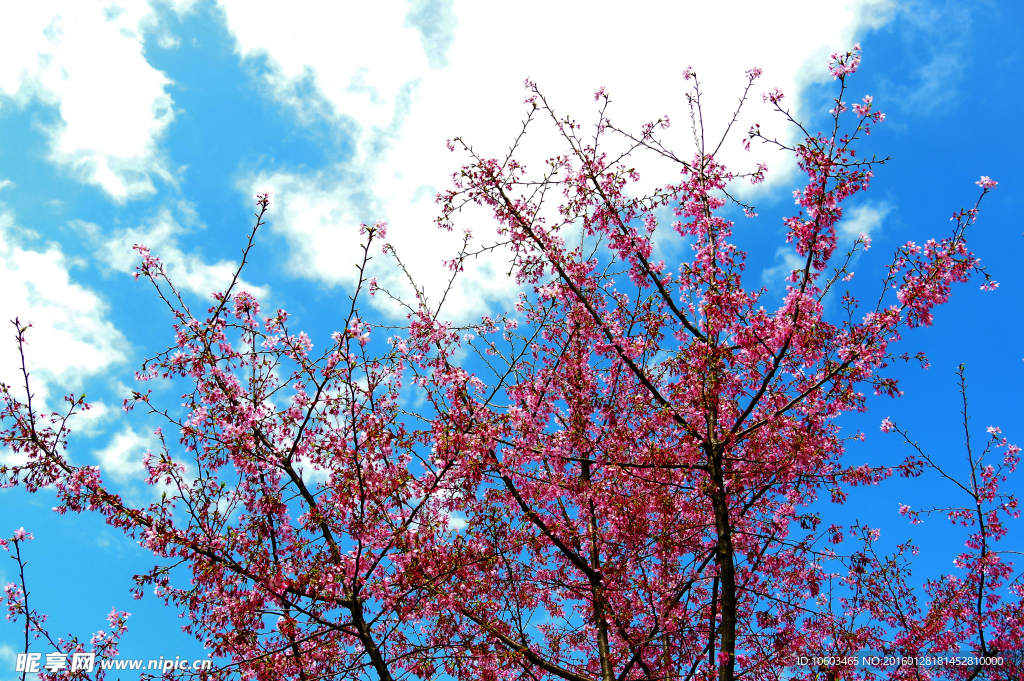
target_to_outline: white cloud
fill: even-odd
[[[762,271],[762,281],[770,287],[781,285],[787,277],[789,277],[793,270],[802,270],[806,264],[806,260],[795,253],[791,247],[781,247],[776,250],[775,265]]]
[[[143,461],[144,453],[149,450],[155,458],[163,450],[156,435],[141,434],[130,426],[126,426],[111,439],[106,447],[94,453],[105,482],[115,481],[123,485],[131,481],[143,481],[147,474]],[[167,483],[165,478],[159,478],[152,486],[132,487],[124,487],[124,494],[133,503],[144,503],[147,489],[151,497],[159,499],[165,492],[168,496],[180,494],[176,482]],[[181,474],[183,484],[188,487],[196,479],[192,472],[194,468],[185,457],[174,461],[186,469]]]
[[[13,647],[5,643],[0,643],[0,659],[1,659],[8,663],[4,665],[5,669],[11,670],[15,668],[16,657],[17,653]]]
[[[885,217],[894,209],[888,202],[866,202],[845,211],[844,217],[838,224],[837,236],[839,241],[851,242],[861,234],[871,235],[882,223]],[[802,270],[806,264],[805,258],[801,257],[790,246],[777,248],[775,259],[775,265],[762,270],[762,281],[770,287],[780,285],[796,269]]]
[[[462,242],[462,234],[441,232],[434,224],[434,189],[425,197],[406,205],[394,204],[374,215],[373,207],[387,204],[374,196],[353,196],[358,190],[343,182],[337,183],[325,174],[277,173],[257,176],[246,184],[254,191],[273,190],[269,227],[287,237],[291,247],[289,267],[294,274],[332,285],[353,284],[357,273],[356,264],[362,257],[359,223],[373,223],[378,216],[390,217],[387,240],[395,245],[402,260],[419,285],[426,285],[429,300],[436,305],[451,277],[441,262],[452,257]],[[446,299],[444,311],[458,317],[485,312],[489,303],[503,303],[510,307],[514,301],[514,291],[508,286],[507,271],[499,270],[498,259],[485,257],[467,262],[465,276],[456,277],[454,290]],[[369,274],[378,278],[380,285],[409,299],[411,290],[405,278],[389,255],[382,255],[379,240],[370,253],[376,262],[371,263]],[[476,214],[483,217],[477,226],[478,231],[494,234],[483,212],[477,209]],[[372,302],[389,311],[397,312],[380,293]]]
[[[110,422],[117,420],[120,416],[120,410],[111,408],[105,403],[89,399],[90,409],[79,413],[75,418],[73,428],[76,434],[91,436],[101,433]],[[117,395],[123,395],[129,393],[113,393]]]
[[[169,33],[162,33],[157,37],[157,42],[160,47],[164,49],[173,49],[179,47],[181,43],[180,38]]]
[[[294,467],[299,476],[307,483],[326,483],[330,478],[331,474],[331,470],[317,465],[311,462],[304,461],[301,457],[294,457]]]
[[[76,0],[72,2],[40,1],[11,4],[4,12],[4,39],[0,44],[0,105],[6,99],[22,106],[33,100],[58,108],[61,121],[44,129],[50,141],[50,160],[69,169],[83,181],[99,186],[117,201],[154,193],[153,175],[173,180],[156,145],[174,118],[173,102],[166,90],[169,80],[145,61],[142,36],[156,21],[146,0],[119,0],[115,2]]]
[[[41,372],[71,387],[81,386],[84,378],[102,372],[115,363],[124,361],[126,342],[121,333],[109,322],[104,320],[107,306],[95,293],[71,280],[67,260],[59,248],[51,243],[46,251],[23,249],[14,243],[11,234],[15,229],[12,213],[0,211],[0,289],[5,293],[0,299],[0,316],[5,322],[18,316],[23,324],[31,322],[34,328],[28,332],[28,358],[30,370]],[[11,370],[19,362],[15,343],[7,342],[0,345],[1,373],[11,383]],[[15,331],[12,326],[3,337],[10,341]]]
[[[760,92],[779,85],[799,113],[803,86],[829,78],[824,64],[829,52],[848,48],[860,31],[886,21],[891,1],[822,3],[811,0],[789,3],[786,12],[765,12],[763,3],[634,3],[626,13],[619,4],[526,1],[510,11],[502,5],[462,2],[380,2],[289,6],[287,12],[271,1],[221,0],[229,26],[245,59],[266,59],[268,89],[277,100],[295,109],[300,121],[320,116],[334,123],[339,135],[352,137],[354,156],[329,171],[286,170],[251,178],[244,190],[272,187],[278,192],[273,226],[290,238],[295,273],[330,283],[352,282],[357,223],[387,218],[391,226],[390,239],[409,262],[415,276],[437,295],[447,277],[439,260],[451,256],[459,235],[438,234],[433,194],[450,185],[450,175],[464,159],[445,150],[444,139],[461,135],[485,156],[500,156],[508,149],[524,115],[522,81],[529,75],[549,96],[557,111],[587,125],[595,118],[594,90],[606,85],[613,100],[609,113],[615,124],[628,130],[668,112],[675,118],[667,140],[686,157],[692,147],[681,70],[692,65],[701,77],[709,139],[720,135],[738,99],[746,69],[759,65],[765,73],[734,132],[742,134],[753,121],[788,140],[792,132],[760,102]],[[498,256],[467,269],[453,314],[477,314],[490,302],[508,300],[507,264]],[[763,147],[745,155],[736,136],[720,157],[728,164],[747,170],[760,160],[770,164],[769,185],[793,171],[792,161]],[[539,121],[519,158],[535,170],[562,147],[552,145],[548,121]],[[640,191],[676,178],[678,169],[653,159],[638,167],[647,170]],[[481,213],[461,218],[459,224],[487,233],[491,220]]]
[[[80,391],[85,379],[101,374],[126,359],[127,341],[116,327],[105,319],[107,304],[94,293],[71,279],[68,260],[57,245],[51,244],[44,250],[27,249],[17,245],[18,228],[11,213],[0,208],[0,315],[0,380],[14,387],[16,396],[22,394],[23,379],[20,373],[20,357],[14,340],[15,330],[7,321],[18,317],[22,326],[30,322],[34,327],[27,332],[26,361],[31,375],[35,406],[42,411],[59,408],[52,394],[55,389]],[[80,417],[75,427],[80,432],[92,432],[112,414],[103,403],[95,403],[94,408]]]
[[[174,11],[181,15],[191,12],[195,7],[199,0],[161,0],[166,4],[170,5]]]
[[[177,238],[188,230],[176,220],[171,210],[165,206],[145,225],[104,234],[97,225],[80,221],[72,221],[71,226],[91,234],[96,244],[96,257],[113,269],[132,274],[140,262],[140,256],[133,249],[134,244],[141,244],[150,248],[151,253],[163,261],[169,277],[179,291],[189,291],[207,300],[214,291],[224,291],[237,269],[238,263],[234,261],[222,260],[208,265],[200,254],[183,252]],[[245,290],[265,303],[269,293],[268,287],[251,284],[243,279],[236,284],[236,291]],[[186,203],[177,209],[187,223],[205,229],[196,222],[194,212]]]
[[[869,235],[881,224],[883,220],[892,210],[892,206],[886,202],[865,202],[845,212],[844,218],[839,222],[839,236],[848,239],[853,239],[862,233]]]
[[[467,520],[463,514],[456,512],[450,512],[448,519],[448,526],[456,531],[463,531],[468,525]]]
[[[145,478],[145,469],[142,462],[144,452],[152,446],[152,438],[141,435],[127,425],[123,430],[112,438],[108,446],[101,450],[97,451],[95,455],[99,462],[101,472],[105,479],[112,478],[122,483],[131,478]]]

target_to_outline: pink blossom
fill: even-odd
[[[845,53],[834,53],[830,56],[829,63],[829,69],[834,78],[843,78],[856,72],[859,66],[861,59],[861,51],[859,43],[853,46],[852,50]]]
[[[29,462],[0,472],[0,484],[55,494],[58,514],[91,510],[160,557],[158,566],[136,578],[135,594],[152,593],[181,609],[226,674],[248,679],[335,677],[486,679],[595,676],[677,678],[682,667],[737,678],[806,676],[784,652],[877,649],[917,652],[969,650],[990,633],[994,652],[1021,641],[1019,577],[997,548],[1018,501],[1000,489],[1021,454],[991,426],[988,446],[970,451],[964,474],[942,471],[923,452],[870,465],[861,461],[841,418],[874,406],[864,394],[902,395],[892,364],[911,357],[896,347],[908,328],[926,326],[957,284],[983,273],[964,236],[979,212],[960,210],[952,236],[905,243],[880,268],[885,279],[866,307],[846,292],[841,314],[828,310],[830,289],[871,241],[865,233],[843,254],[844,206],[871,183],[877,163],[851,147],[879,116],[866,96],[852,122],[838,115],[861,56],[857,45],[831,60],[838,114],[825,131],[785,143],[803,177],[785,224],[787,255],[799,257],[779,302],[749,273],[732,218],[734,179],[762,177],[766,168],[731,172],[701,139],[671,181],[640,197],[630,147],[674,154],[652,138],[657,122],[620,132],[602,115],[591,133],[553,108],[530,80],[527,120],[554,127],[549,168],[527,172],[512,149],[492,158],[456,137],[467,158],[440,196],[439,228],[452,232],[465,205],[487,212],[521,293],[514,318],[499,312],[461,326],[446,320],[420,290],[409,296],[387,344],[371,342],[364,288],[358,286],[329,348],[313,356],[313,338],[288,326],[285,311],[260,321],[257,299],[234,288],[220,292],[205,317],[173,295],[161,263],[142,246],[140,270],[174,315],[170,348],[146,360],[137,378],[169,381],[182,406],[136,391],[128,402],[166,420],[176,433],[142,456],[148,484],[161,484],[159,500],[138,503],[111,492],[94,466],[79,466],[64,414],[41,414],[4,386],[2,444]],[[856,523],[823,527],[813,510],[823,495],[848,504],[856,487],[880,484],[894,475],[960,478],[955,500],[938,511],[969,528],[955,574],[917,589],[908,579],[911,543],[875,553],[878,530]],[[98,654],[111,656],[128,614],[114,611],[108,629],[91,638]],[[387,231],[380,222],[360,228],[362,253]],[[5,594],[10,613],[25,601],[15,584]],[[475,245],[452,258],[454,276],[476,251]],[[900,503],[900,512],[915,523],[929,513]],[[519,614],[544,613],[541,625],[521,626]],[[764,96],[789,121],[778,89]],[[68,396],[72,413],[85,409],[84,399]],[[905,434],[886,416],[879,430]],[[377,287],[363,265],[355,280]],[[772,144],[754,125],[747,137]],[[627,145],[606,143],[622,133]]]
[[[785,96],[783,92],[780,88],[776,87],[769,92],[762,95],[763,101],[772,103],[776,105],[783,100]]]
[[[872,96],[866,95],[863,99],[863,104],[857,103],[853,104],[853,109],[856,114],[863,117],[868,116],[870,111],[873,100]]]

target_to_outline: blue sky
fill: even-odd
[[[133,242],[150,245],[195,302],[224,285],[249,229],[255,191],[273,190],[273,207],[245,278],[246,286],[322,343],[337,326],[352,282],[357,224],[387,219],[392,240],[429,291],[436,290],[455,243],[434,228],[434,197],[463,160],[445,149],[445,140],[459,134],[489,156],[505,152],[524,113],[522,82],[529,75],[557,107],[587,125],[595,113],[592,93],[603,85],[612,93],[611,119],[626,129],[669,112],[680,151],[688,153],[683,68],[693,65],[702,80],[708,119],[722,121],[738,97],[746,68],[762,66],[761,89],[780,86],[797,116],[813,129],[823,125],[834,89],[824,64],[830,52],[861,42],[865,56],[848,101],[869,93],[887,117],[862,150],[894,157],[849,207],[850,232],[869,231],[875,245],[857,264],[855,285],[872,291],[895,245],[946,236],[952,211],[974,203],[981,174],[1000,182],[986,201],[969,243],[1001,287],[990,294],[973,283],[958,287],[932,327],[906,334],[904,350],[929,352],[932,369],[901,371],[904,398],[870,401],[871,412],[841,422],[868,435],[847,452],[850,462],[888,462],[907,453],[877,427],[889,415],[952,465],[963,460],[954,368],[966,363],[975,429],[998,424],[1011,441],[1021,443],[1022,321],[1024,291],[1020,113],[1024,10],[1015,2],[844,2],[730,3],[727,11],[699,3],[518,2],[513,5],[436,0],[347,3],[307,2],[296,8],[255,0],[95,2],[54,0],[8,9],[0,55],[0,323],[17,316],[34,324],[29,348],[37,395],[54,408],[67,390],[86,391],[96,408],[74,428],[72,458],[100,465],[115,488],[143,503],[153,492],[142,483],[141,458],[159,422],[118,409],[142,359],[170,339],[169,320],[147,285],[132,282]],[[151,556],[91,516],[54,516],[52,494],[0,491],[0,536],[23,526],[37,537],[27,548],[33,605],[50,614],[53,633],[86,636],[99,629],[112,606],[132,612],[123,657],[203,656],[201,648],[177,629],[182,622],[156,599],[130,600],[130,576],[151,566]],[[744,153],[736,135],[722,159],[739,167],[768,162],[769,180],[748,196],[761,216],[737,222],[737,242],[750,253],[748,276],[780,293],[787,266],[782,218],[793,210],[790,193],[800,183],[792,161],[762,148]],[[937,483],[914,487],[893,483],[871,490],[843,511],[881,527],[886,541],[914,537],[925,548],[920,575],[946,571],[961,539],[938,519],[913,528],[895,514],[898,503],[926,503],[926,495],[948,492]],[[448,312],[461,321],[510,306],[518,292],[497,263],[484,260],[466,270]],[[0,625],[0,681],[12,678],[19,629]],[[754,121],[793,140],[790,132],[757,99],[747,109],[738,132]],[[558,152],[539,129],[524,153],[527,164]],[[14,345],[0,344],[0,380],[16,377]],[[673,178],[656,165],[639,166],[647,187]],[[482,212],[461,217],[484,237],[492,227]],[[12,563],[0,561],[0,583],[13,579]],[[395,312],[381,304],[369,316],[391,320]],[[393,270],[381,267],[376,276],[398,286]],[[1019,528],[1005,548],[1024,549]]]

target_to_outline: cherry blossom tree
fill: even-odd
[[[735,191],[738,181],[762,182],[767,168],[733,174],[717,160],[734,124],[717,140],[705,138],[699,80],[686,70],[696,152],[684,160],[663,143],[664,117],[633,133],[611,124],[609,94],[598,90],[599,118],[592,134],[556,112],[537,86],[528,81],[527,118],[508,155],[492,159],[456,138],[467,160],[440,199],[442,229],[454,229],[466,204],[484,206],[499,224],[500,243],[474,247],[470,232],[450,267],[453,282],[469,258],[504,248],[523,293],[515,310],[456,327],[410,278],[412,301],[378,285],[366,268],[379,245],[405,270],[381,223],[363,228],[362,261],[347,317],[320,353],[281,309],[269,315],[236,284],[270,205],[264,194],[235,279],[202,315],[192,310],[145,246],[137,276],[150,281],[174,318],[175,343],[144,363],[136,377],[184,386],[184,412],[161,406],[151,392],[136,392],[124,404],[165,419],[178,438],[143,460],[160,500],[140,508],[107,489],[98,468],[73,464],[67,456],[69,418],[89,405],[72,394],[63,414],[38,414],[24,364],[22,391],[3,385],[3,439],[26,463],[0,470],[3,485],[56,490],[59,512],[93,510],[164,559],[135,582],[188,614],[189,630],[224,664],[199,678],[293,679],[565,679],[569,681],[687,679],[997,678],[987,663],[1022,649],[1022,581],[1000,544],[1018,502],[1000,489],[1020,453],[993,427],[980,454],[969,448],[967,471],[953,472],[919,449],[888,466],[849,466],[837,417],[866,409],[865,389],[897,397],[896,363],[927,359],[894,350],[904,330],[929,325],[954,285],[980,275],[987,290],[996,286],[967,247],[967,235],[995,181],[983,176],[977,203],[954,214],[952,234],[919,246],[910,242],[896,249],[876,303],[866,308],[845,288],[854,258],[872,243],[862,234],[844,253],[837,232],[845,200],[866,189],[881,158],[858,156],[854,148],[883,118],[869,96],[848,108],[844,100],[861,58],[857,48],[832,55],[829,67],[839,86],[828,132],[810,135],[788,110],[778,89],[764,96],[801,133],[795,146],[750,129],[741,142],[771,144],[793,154],[807,182],[795,195],[800,212],[786,220],[787,240],[803,265],[791,272],[782,305],[767,311],[768,291],[743,286],[745,255],[731,240],[730,205],[756,215]],[[882,556],[874,528],[823,522],[821,502],[854,503],[857,487],[895,475],[945,477],[966,496],[962,506],[902,510],[912,521],[939,512],[973,529],[953,574],[917,587],[911,580],[913,544]],[[533,176],[515,157],[529,129],[548,118],[565,147]],[[646,153],[677,165],[680,179],[641,197],[628,190],[640,178],[631,160]],[[359,310],[366,293],[393,298],[406,308],[407,325],[376,329]],[[27,609],[24,587],[7,591],[10,612],[43,636],[42,619]],[[693,258],[671,266],[654,254],[671,243],[692,248]],[[849,662],[864,650],[901,662],[871,666]],[[981,660],[937,665],[918,658],[969,654]],[[16,320],[17,342],[23,350],[28,327]],[[881,428],[913,440],[888,418]],[[740,105],[761,73],[752,69]]]

